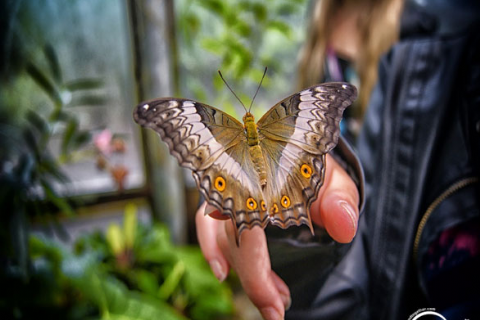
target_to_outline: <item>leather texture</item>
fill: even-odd
[[[308,262],[300,275],[295,273],[292,260],[285,266],[275,249],[271,250],[273,268],[284,278],[292,291],[292,307],[286,314],[286,319],[405,319],[421,308],[436,306],[429,304],[429,293],[423,289],[413,254],[413,243],[422,216],[432,202],[448,187],[465,177],[480,177],[480,46],[479,25],[472,22],[461,33],[444,36],[433,29],[430,34],[424,27],[414,28],[414,19],[409,19],[410,34],[403,32],[403,37],[382,60],[379,67],[379,82],[372,95],[362,134],[359,138],[357,147],[365,174],[365,208],[361,218],[358,233],[351,246],[326,241],[315,249],[321,255],[309,254],[308,245],[302,246],[304,251],[295,264],[303,264],[302,259],[318,261],[317,269]],[[480,189],[477,183],[450,199],[469,206],[467,211],[460,205],[457,210],[434,212],[437,219],[429,220],[425,226],[423,239],[454,223],[467,222],[480,216],[479,207]],[[428,241],[423,241],[419,252],[420,256],[426,252]],[[417,16],[419,24],[425,23],[421,14]],[[442,207],[456,206],[455,201]]]

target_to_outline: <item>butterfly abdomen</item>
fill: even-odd
[[[260,145],[256,145],[254,146],[250,146],[249,151],[250,156],[252,161],[254,165],[255,171],[258,173],[261,186],[265,186],[267,181],[266,176],[266,169],[262,151]]]
[[[261,186],[265,186],[267,181],[266,176],[266,171],[265,162],[263,156],[262,150],[259,144],[259,137],[257,127],[254,120],[254,116],[248,111],[243,118],[246,136],[249,147],[249,152],[250,156],[255,168],[255,171],[258,173]]]

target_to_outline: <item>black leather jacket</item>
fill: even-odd
[[[318,239],[321,244],[310,241],[282,241],[270,236],[272,266],[289,285],[292,295],[292,307],[286,314],[286,319],[406,319],[421,308],[434,308],[448,319],[476,319],[480,308],[480,278],[477,269],[472,275],[470,283],[445,283],[445,287],[433,288],[428,285],[421,268],[431,244],[446,229],[464,223],[480,223],[480,27],[471,22],[459,30],[440,28],[437,20],[415,8],[404,24],[402,38],[380,62],[378,86],[374,91],[357,148],[365,173],[365,208],[360,221],[358,233],[351,246],[337,244],[322,233]],[[449,302],[468,304],[463,310],[466,314],[456,314],[449,309]],[[477,294],[462,296],[463,286],[476,286]]]

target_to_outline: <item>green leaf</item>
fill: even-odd
[[[53,242],[46,238],[40,238],[36,236],[31,235],[29,238],[29,245],[30,255],[33,259],[37,259],[42,257],[46,257],[53,264],[54,268],[57,272],[60,272],[62,261],[64,257],[62,251],[57,244],[53,243]]]
[[[177,250],[178,257],[186,266],[185,276],[183,281],[186,291],[191,298],[193,306],[189,311],[193,319],[208,319],[215,318],[220,315],[232,314],[233,310],[232,294],[228,287],[223,283],[218,282],[202,255],[200,251],[197,247],[182,247]]]
[[[260,2],[256,2],[252,4],[251,9],[251,10],[254,14],[256,20],[261,23],[265,21],[267,18],[268,14],[268,10],[264,3]]]
[[[61,70],[57,55],[52,45],[48,44],[44,47],[44,52],[48,62],[54,79],[57,84],[61,84],[62,82],[62,77]]]
[[[45,196],[47,200],[52,202],[61,212],[69,216],[75,215],[74,214],[74,212],[68,201],[61,197],[57,195],[53,188],[50,185],[45,179],[41,179],[41,184],[45,193]]]
[[[126,247],[130,249],[133,248],[135,240],[138,220],[137,222],[137,207],[132,203],[130,203],[126,205],[124,217],[124,231],[125,243]]]
[[[82,132],[78,132],[74,137],[71,144],[72,149],[78,149],[84,146],[91,141],[91,133],[87,131],[80,131]]]
[[[158,297],[163,300],[167,300],[177,288],[185,272],[185,266],[182,261],[178,261],[174,267],[168,275],[164,282],[160,287],[157,294]]]
[[[84,94],[79,97],[74,97],[70,103],[69,102],[69,106],[73,107],[78,106],[100,106],[105,105],[108,103],[109,99],[107,96],[103,95]]]
[[[26,114],[26,118],[29,123],[38,130],[41,135],[50,133],[50,127],[48,122],[41,116],[37,113],[31,110],[28,110]]]
[[[194,13],[191,13],[184,15],[183,18],[186,24],[186,26],[187,24],[191,33],[196,34],[199,32],[201,26],[201,22],[197,15],[193,14]]]
[[[231,54],[232,58],[230,62],[230,67],[234,69],[234,75],[236,79],[240,79],[247,71],[252,61],[252,57],[253,55],[251,51],[246,46],[236,39],[232,37],[228,37],[225,41],[226,46],[227,45],[229,53]]]
[[[233,73],[236,79],[241,79],[247,73],[252,62],[252,57],[250,53],[249,52],[245,54],[242,53],[235,55],[233,60],[232,63]]]
[[[216,55],[221,55],[224,51],[224,46],[218,39],[212,38],[208,37],[210,38],[205,38],[201,39],[200,43],[202,47],[208,51],[209,51]]]
[[[159,288],[158,285],[158,277],[153,273],[147,270],[141,269],[137,271],[135,271],[135,281],[141,291],[151,295],[154,296],[157,294]]]
[[[209,294],[197,299],[194,304],[190,310],[190,314],[192,319],[201,320],[207,320],[216,318],[222,316],[229,315],[233,314],[234,308],[230,297],[226,295],[217,295],[210,293]]]
[[[69,90],[70,91],[85,90],[89,90],[98,89],[104,87],[105,83],[103,79],[88,78],[84,78],[82,79],[78,79],[68,82],[65,84],[65,88]]]
[[[44,91],[52,100],[57,109],[62,105],[62,100],[60,92],[41,70],[31,63],[28,63],[26,69],[27,72]]]
[[[232,51],[231,53],[227,47],[227,49],[222,57],[222,59],[221,70],[226,71],[231,69],[231,65],[234,59],[233,60],[234,55]]]
[[[59,109],[53,110],[49,117],[49,121],[52,122],[62,122],[66,123],[74,118],[70,113],[66,112],[60,108]]]
[[[124,236],[120,228],[117,224],[112,224],[108,227],[106,235],[106,239],[114,255],[116,256],[122,253],[125,249],[125,241]]]
[[[268,22],[266,26],[267,29],[275,30],[281,33],[288,38],[291,38],[292,36],[292,30],[290,26],[284,22],[279,20],[272,20]]]
[[[237,22],[241,19],[239,15],[241,15],[242,11],[240,7],[236,8],[229,8],[225,15],[222,16],[223,20],[223,22],[228,33],[229,28],[230,28],[237,24]]]
[[[101,310],[102,318],[106,319],[137,320],[149,320],[153,319],[172,320],[187,320],[170,306],[164,302],[157,299],[153,299],[144,294],[129,291],[125,285],[116,279],[97,272],[94,269],[89,275],[75,282],[82,292],[91,301]]]
[[[59,164],[53,159],[49,156],[46,156],[40,164],[40,168],[41,172],[47,174],[45,175],[49,175],[58,181],[64,183],[69,181],[69,179],[63,172]]]
[[[222,290],[223,284],[217,280],[206,262],[198,248],[185,247],[177,249],[178,258],[183,262],[186,267],[186,274],[184,282],[186,288],[190,295],[195,297],[203,295],[207,291],[215,291]]]
[[[275,8],[273,17],[274,16],[288,16],[298,12],[301,8],[302,10],[305,1],[303,0],[290,1],[289,2],[285,2]],[[293,2],[298,2],[296,3]]]
[[[203,7],[210,11],[212,13],[217,14],[220,16],[224,16],[226,13],[226,6],[224,2],[220,0],[203,0],[198,2],[198,4]]]
[[[249,24],[248,24],[243,21],[240,20],[232,26],[232,29],[238,34],[243,37],[247,38],[251,35],[252,31],[252,30]]]
[[[61,153],[64,155],[68,155],[69,152],[71,148],[70,149],[72,139],[76,133],[78,128],[78,120],[75,118],[71,118],[68,122],[65,130],[63,136],[61,148]]]

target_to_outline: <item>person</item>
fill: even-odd
[[[202,215],[209,209],[203,204],[196,217],[198,236],[202,251],[218,278],[223,279],[230,267],[235,269],[247,294],[266,319],[282,319],[285,308],[291,306],[284,317],[292,319],[407,319],[425,308],[435,308],[436,313],[447,319],[465,318],[474,319],[480,315],[480,279],[477,275],[480,265],[480,63],[479,4],[473,1],[458,3],[451,1],[408,1],[405,6],[399,42],[381,59],[378,84],[373,91],[357,147],[365,174],[365,207],[360,219],[358,206],[362,203],[361,190],[352,171],[355,162],[340,144],[335,159],[328,159],[326,178],[318,199],[311,208],[315,223],[324,228],[335,242],[313,238],[284,238],[269,234],[268,239],[259,227],[243,234],[241,246],[236,246],[231,224]],[[353,239],[351,246],[337,243],[348,242]]]
[[[345,110],[342,125],[342,134],[351,140],[357,136],[374,85],[377,79],[377,66],[381,55],[387,51],[398,38],[398,26],[402,3],[402,0],[315,0],[309,25],[308,36],[300,53],[298,85],[298,91],[317,83],[345,81],[354,84],[359,90],[359,95],[353,105]]]

